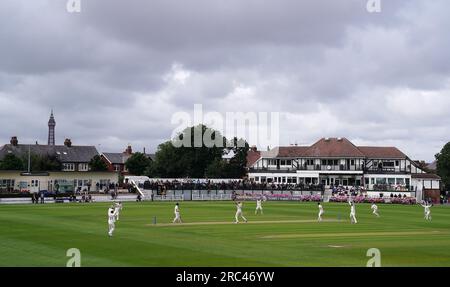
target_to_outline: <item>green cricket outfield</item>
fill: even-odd
[[[356,205],[358,224],[350,224],[348,203],[324,203],[324,222],[317,222],[317,203],[282,202],[264,202],[264,215],[254,215],[255,202],[245,202],[243,210],[249,223],[233,224],[236,209],[233,202],[181,202],[180,207],[183,224],[172,224],[174,202],[125,202],[113,238],[107,235],[107,215],[108,203],[23,205],[0,205],[0,266],[65,266],[69,258],[65,255],[69,248],[78,248],[81,254],[81,266],[289,266],[366,266],[368,259],[367,250],[374,247],[380,250],[382,266],[450,266],[450,206],[432,206],[432,222],[426,222],[423,217],[423,207],[417,206],[379,204],[380,219],[372,215],[369,204]]]

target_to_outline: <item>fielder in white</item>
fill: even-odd
[[[237,210],[235,216],[235,222],[236,224],[239,223],[239,215],[246,223],[247,221],[247,219],[243,216],[242,209],[243,204],[241,202],[237,202],[236,204]]]
[[[378,212],[378,207],[374,202],[371,207],[372,210],[374,215],[377,215],[375,216],[380,217],[379,213]]]
[[[179,222],[177,223],[182,223],[181,217],[180,214],[179,203],[176,203],[174,210],[175,216],[174,221],[173,219],[173,223]]]
[[[123,207],[121,202],[117,202],[119,203],[115,203],[116,219],[116,221],[119,221],[119,215],[122,209],[122,207]]]
[[[434,205],[431,203],[429,204],[425,202],[425,204],[421,204],[422,207],[424,207],[424,219],[429,220],[431,220],[432,219],[431,214],[430,208]]]
[[[262,200],[260,197],[258,200],[257,198],[256,205],[255,216],[258,212],[259,210],[261,214],[263,214],[262,201]]]
[[[322,215],[324,214],[324,210],[323,207],[319,201],[318,206],[319,210],[318,217],[318,221],[321,222],[322,220]]]
[[[354,202],[349,201],[349,205],[351,206],[350,217],[352,225],[353,223],[355,224],[357,223],[356,214],[356,210]]]
[[[109,226],[108,235],[111,237],[115,229],[115,224],[117,212],[117,209],[116,209],[113,204],[108,210],[108,224]]]

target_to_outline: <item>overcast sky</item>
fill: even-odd
[[[381,13],[368,13],[365,0],[182,0],[81,0],[81,13],[67,13],[65,0],[1,0],[0,8],[0,144],[8,143],[11,136],[18,136],[20,143],[47,143],[47,121],[52,107],[55,113],[57,143],[62,144],[66,137],[72,139],[73,144],[96,145],[100,151],[121,152],[129,142],[135,150],[155,151],[158,144],[169,139],[176,125],[171,123],[172,114],[179,112],[193,113],[194,104],[203,104],[203,112],[280,112],[280,144],[311,144],[321,137],[347,137],[356,144],[396,146],[414,159],[433,160],[434,156],[450,138],[450,16],[450,0],[381,0]]]

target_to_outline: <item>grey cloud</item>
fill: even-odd
[[[175,126],[170,123],[172,113],[181,112],[192,113],[194,103],[204,104],[204,111],[282,111],[281,143],[310,143],[322,136],[345,136],[362,143],[395,144],[414,157],[431,160],[439,147],[448,140],[450,118],[443,110],[450,105],[450,63],[446,61],[450,40],[446,35],[450,20],[446,15],[450,5],[447,1],[420,1],[382,0],[382,13],[369,14],[365,9],[366,0],[335,1],[331,0],[300,1],[294,0],[271,1],[141,0],[82,0],[82,11],[79,15],[65,12],[65,1],[39,0],[7,0],[0,2],[0,141],[6,143],[11,135],[17,135],[22,142],[46,141],[46,123],[51,108],[55,108],[58,142],[70,136],[74,143],[98,145],[100,150],[121,151],[129,142],[138,150],[154,150],[159,143],[169,138]],[[173,68],[176,64],[179,70],[189,75],[184,83],[177,82]],[[429,103],[427,99],[435,101],[438,108]]]

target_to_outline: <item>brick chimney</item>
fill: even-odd
[[[64,142],[64,145],[67,147],[71,147],[72,145],[71,139],[66,138]]]
[[[128,145],[128,146],[124,152],[125,154],[130,155],[132,154],[132,149],[131,145]]]
[[[18,144],[18,140],[16,136],[12,136],[14,137],[11,137],[10,144],[14,146],[17,146]]]

